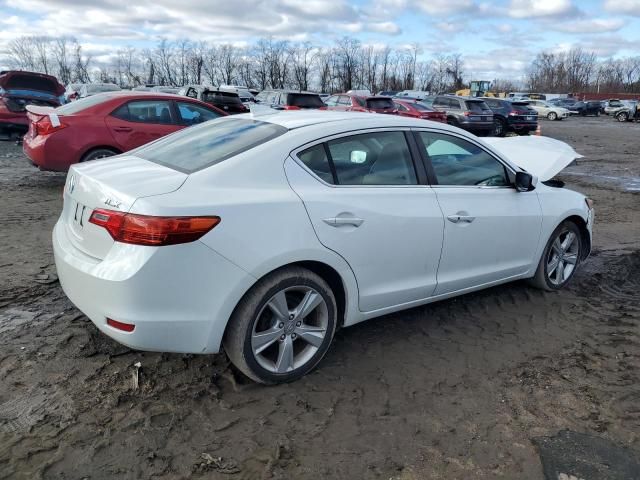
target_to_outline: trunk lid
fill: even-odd
[[[36,92],[48,94],[57,97],[61,96],[64,92],[65,88],[55,77],[48,75],[39,73],[22,71],[6,71],[0,73],[0,88],[9,91],[19,91]]]
[[[482,139],[501,153],[514,164],[534,175],[542,182],[549,180],[565,168],[575,160],[584,157],[576,152],[571,146],[564,142],[547,137],[532,136],[502,137],[489,137]]]
[[[122,155],[106,160],[100,160],[74,165],[69,171],[64,189],[64,205],[61,217],[71,241],[78,250],[95,259],[104,259],[114,242],[106,229],[88,222],[94,209],[106,209],[128,213],[135,201],[140,198],[170,193],[181,187],[189,175],[131,155]]]

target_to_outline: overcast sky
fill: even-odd
[[[12,38],[27,34],[75,36],[96,59],[107,59],[110,52],[127,45],[138,46],[153,46],[159,38],[200,40],[243,45],[268,36],[298,41],[307,40],[324,46],[345,35],[356,37],[364,43],[397,46],[419,43],[425,57],[435,53],[462,53],[465,57],[465,74],[480,78],[519,78],[535,53],[543,49],[561,50],[576,46],[596,51],[601,57],[640,55],[640,0],[356,0],[127,0],[0,0],[0,52]]]

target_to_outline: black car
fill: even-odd
[[[250,111],[243,103],[237,93],[216,90],[215,88],[198,85],[188,85],[179,89],[178,94],[199,100],[214,106],[230,114],[246,113]]]
[[[538,115],[537,111],[528,106],[528,102],[520,101],[510,101],[498,98],[484,97],[482,98],[493,113],[493,122],[494,126],[493,135],[498,136],[503,136],[509,132],[514,132],[523,135],[527,135],[537,129],[538,125]]]
[[[319,94],[310,92],[286,90],[264,90],[256,97],[256,101],[264,105],[270,106],[272,108],[280,110],[318,109],[326,106]]]
[[[576,115],[588,116],[589,115],[599,116],[602,110],[602,106],[601,102],[597,101],[579,101],[567,107],[571,113],[571,114]]]
[[[479,136],[491,134],[494,128],[493,117],[493,112],[483,99],[443,95],[435,98],[431,107],[437,110],[446,112],[447,116],[447,123],[464,129]]]

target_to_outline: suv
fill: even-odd
[[[396,114],[398,110],[391,97],[381,96],[362,96],[348,93],[332,95],[324,101],[328,110],[366,112],[390,114]]]
[[[310,92],[285,90],[264,90],[256,97],[256,101],[275,109],[280,110],[318,109],[326,106],[318,94]]]
[[[509,101],[497,98],[482,98],[494,114],[493,120],[494,126],[493,135],[498,136],[503,136],[508,132],[514,132],[520,134],[527,135],[537,129],[538,125],[538,113],[533,109],[528,106],[528,102],[514,101]]]
[[[188,85],[179,90],[178,94],[199,100],[214,106],[230,114],[234,114],[247,113],[249,110],[243,103],[237,93],[217,90],[211,87],[196,85]]]
[[[488,135],[492,132],[494,127],[493,120],[493,113],[484,100],[473,98],[462,97],[447,95],[444,95],[435,97],[432,107],[437,110],[446,112],[447,116],[447,122],[451,125],[459,127],[477,135]]]

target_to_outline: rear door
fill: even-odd
[[[172,109],[171,102],[167,100],[132,100],[122,105],[105,118],[105,122],[111,134],[122,151],[127,151],[157,139],[182,128]]]
[[[320,242],[343,257],[351,267],[357,279],[359,292],[359,307],[361,311],[372,311],[429,297],[435,289],[437,268],[442,244],[443,218],[433,190],[418,179],[427,180],[423,170],[416,169],[404,131],[374,131],[368,133],[344,135],[298,150],[286,163],[286,173],[292,187],[303,201]]]
[[[510,174],[504,164],[477,144],[457,135],[428,131],[419,131],[416,139],[426,157],[436,185],[433,186],[444,217],[444,238],[441,258],[438,271],[436,294],[445,294],[524,274],[533,262],[540,236],[542,215],[536,192],[518,192],[513,188]]]

